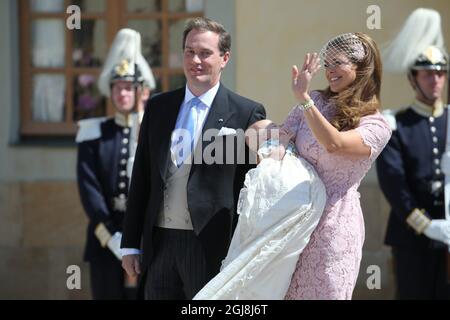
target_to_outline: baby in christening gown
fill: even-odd
[[[325,187],[312,166],[305,160],[299,157],[294,144],[289,142],[290,138],[284,130],[279,128],[269,120],[261,120],[246,131],[247,144],[253,151],[257,150],[259,161],[258,167],[247,172],[243,188],[240,193],[237,211],[240,217],[227,254],[222,264],[221,272],[208,283],[194,298],[195,300],[216,299],[227,300],[240,299],[244,300],[283,299],[289,287],[299,256],[309,241],[311,235],[318,223],[326,202]]]

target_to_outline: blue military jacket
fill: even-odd
[[[444,176],[440,169],[440,160],[445,149],[447,109],[445,109],[442,115],[434,117],[418,111],[413,107],[409,107],[395,114],[396,127],[388,144],[377,160],[377,172],[380,186],[391,207],[391,213],[389,219],[385,241],[386,245],[397,246],[421,246],[425,248],[439,246],[437,242],[429,240],[426,236],[417,234],[406,222],[408,216],[414,208],[424,209],[434,219],[441,219],[445,217],[444,206]]]
[[[89,119],[81,128],[77,140],[78,144],[77,177],[79,192],[83,207],[89,219],[84,259],[88,261],[104,255],[113,255],[108,248],[104,249],[95,235],[94,231],[98,224],[102,222],[111,234],[122,230],[122,224],[128,191],[129,179],[127,175],[127,166],[129,159],[129,149],[131,128],[112,118],[108,119]]]

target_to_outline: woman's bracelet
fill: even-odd
[[[305,111],[309,109],[313,106],[314,106],[314,101],[311,99],[307,100],[307,101],[303,103],[299,103],[297,106],[300,110]]]

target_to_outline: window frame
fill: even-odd
[[[98,77],[101,71],[100,67],[77,67],[73,65],[72,57],[73,47],[73,34],[75,30],[65,29],[65,66],[61,68],[42,68],[32,66],[31,52],[32,48],[32,22],[37,19],[61,19],[65,22],[69,16],[65,11],[60,13],[50,13],[32,12],[30,0],[19,0],[20,74],[20,93],[21,97],[20,106],[20,137],[54,137],[75,136],[77,129],[77,123],[73,120],[74,106],[73,96],[74,92],[73,81],[78,74],[91,74]],[[203,2],[203,11],[189,12],[169,12],[169,0],[160,0],[161,12],[127,12],[127,0],[119,0],[113,1],[105,0],[105,8],[104,12],[93,13],[89,12],[82,12],[81,20],[101,20],[105,22],[107,48],[109,49],[115,36],[120,29],[126,27],[129,20],[155,20],[161,22],[161,48],[162,62],[160,67],[151,67],[155,78],[160,80],[162,92],[169,90],[171,76],[184,75],[182,67],[171,68],[169,64],[170,46],[170,24],[177,21],[204,16],[206,1]],[[64,119],[58,123],[32,121],[32,111],[33,77],[37,74],[57,74],[64,75],[66,83],[65,94]],[[106,116],[114,115],[114,108],[108,98],[106,110]],[[72,0],[64,0],[64,9],[71,5]]]

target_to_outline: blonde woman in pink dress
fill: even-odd
[[[379,104],[382,66],[379,51],[374,41],[367,35],[360,33],[347,33],[330,40],[319,54],[307,54],[301,71],[294,65],[292,73],[292,89],[299,103],[292,111],[282,127],[295,143],[299,154],[312,165],[325,185],[327,197],[324,211],[317,227],[313,232],[309,242],[300,256],[285,299],[351,299],[359,271],[365,232],[358,190],[361,181],[390,138],[391,132],[389,125],[379,111]],[[329,87],[322,91],[309,91],[311,80],[320,68],[320,60],[323,60]]]

